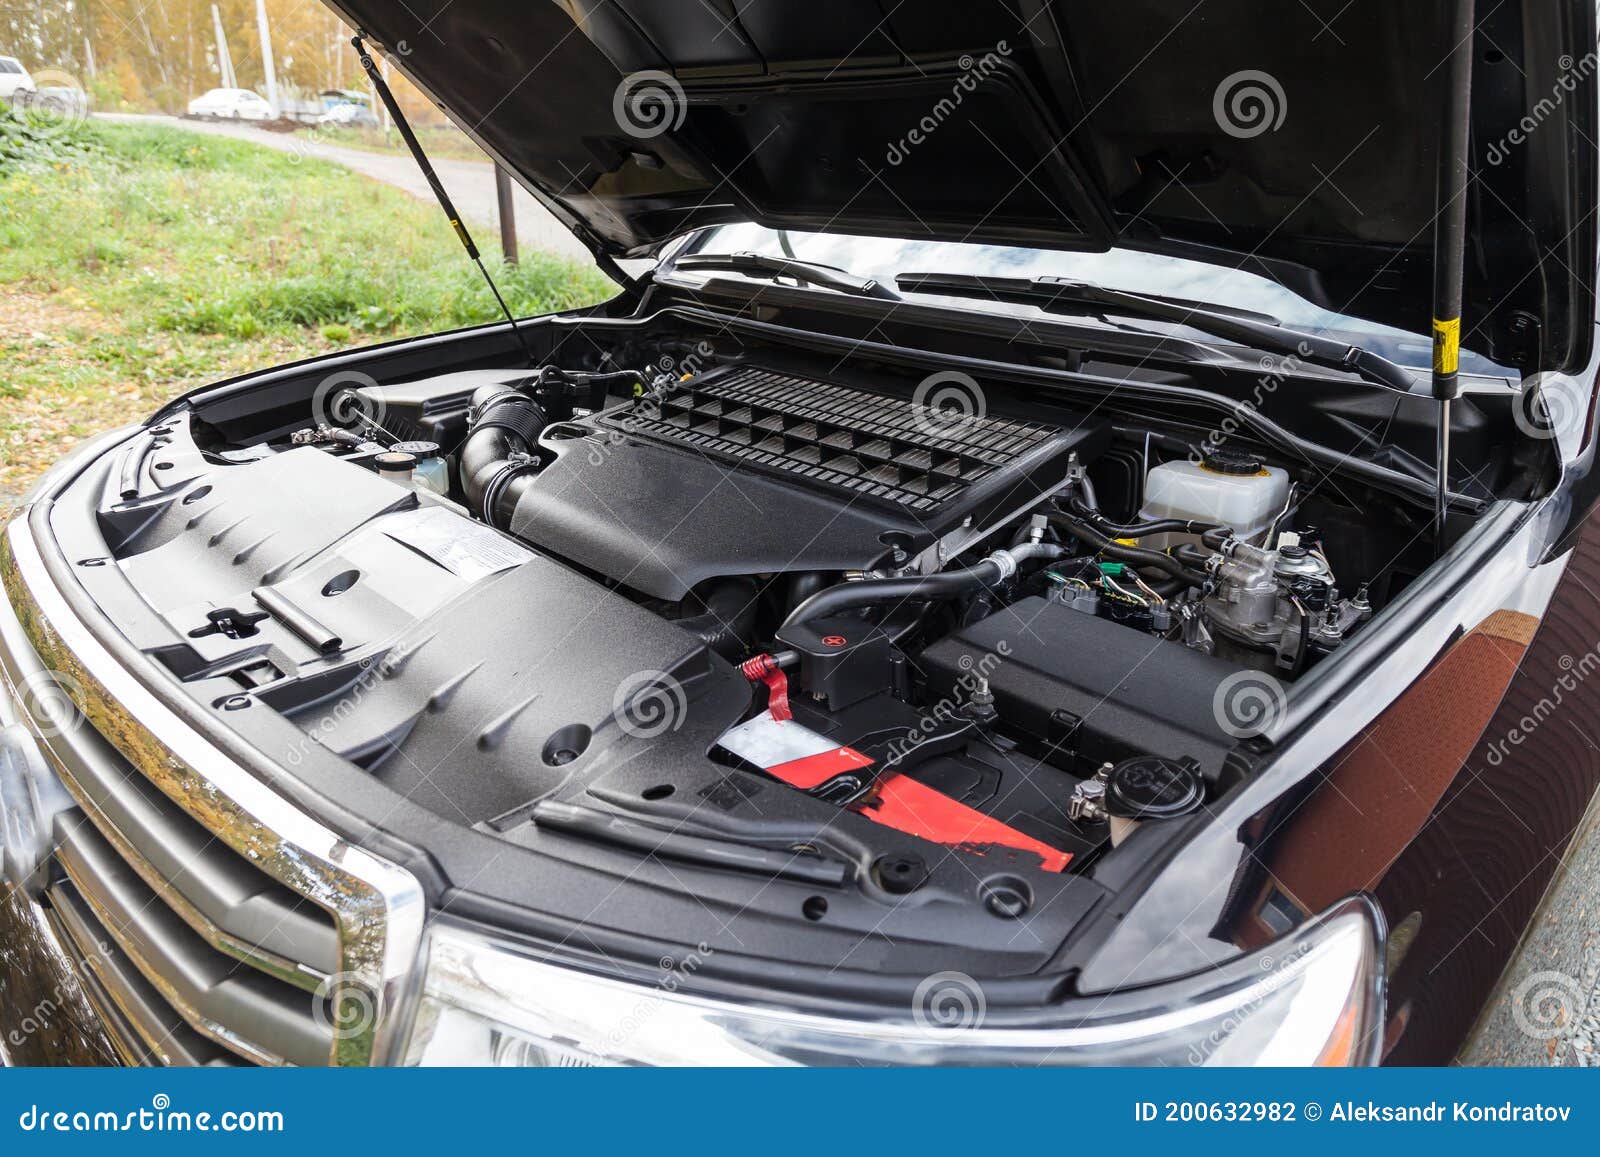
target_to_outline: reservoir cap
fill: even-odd
[[[1175,760],[1156,756],[1143,756],[1123,761],[1112,769],[1107,779],[1105,806],[1111,815],[1134,820],[1154,820],[1179,818],[1198,809],[1204,798],[1204,782],[1197,765],[1192,759]]]

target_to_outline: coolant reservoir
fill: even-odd
[[[1287,503],[1290,486],[1288,471],[1266,465],[1252,456],[1234,451],[1216,450],[1207,453],[1202,462],[1176,461],[1157,464],[1148,473],[1140,520],[1179,519],[1229,526],[1238,538],[1261,545],[1272,523]],[[1199,541],[1197,535],[1173,533],[1149,536],[1140,545],[1163,550],[1178,543]]]

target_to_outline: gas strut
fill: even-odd
[[[385,107],[471,261],[476,265],[528,359],[530,366],[537,366],[538,360],[497,286],[484,264],[480,253],[452,202],[366,46],[363,33],[358,33],[350,41],[358,53],[360,63],[379,98]]]
[[[1437,180],[1434,248],[1433,356],[1432,393],[1437,402],[1437,440],[1436,535],[1442,553],[1449,496],[1448,482],[1452,403],[1460,394],[1459,369],[1467,211],[1475,0],[1452,0],[1450,30],[1451,47],[1441,108],[1440,160]]]

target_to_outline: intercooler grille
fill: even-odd
[[[755,367],[742,366],[679,383],[660,399],[640,401],[632,411],[604,419],[611,428],[666,440],[885,500],[918,512],[933,512],[993,473],[1049,440],[1057,431],[1048,426],[974,413],[976,402],[959,413],[940,413],[917,402]]]

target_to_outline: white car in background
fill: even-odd
[[[34,84],[31,76],[18,59],[0,55],[0,100],[14,101],[19,94],[33,92]]]
[[[190,117],[262,121],[274,119],[275,113],[270,103],[253,91],[241,89],[218,88],[209,91],[189,103],[187,112]]]

